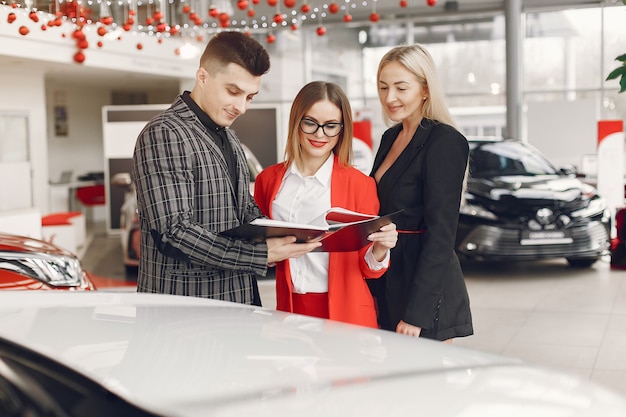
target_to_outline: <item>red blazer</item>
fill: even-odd
[[[365,278],[380,278],[387,268],[376,271],[370,269],[364,259],[368,246],[357,252],[330,252],[329,257],[329,275],[328,279],[329,315],[330,319],[374,328],[378,327],[375,304]],[[363,174],[355,168],[341,167],[335,157],[331,179],[331,207],[338,207],[369,214],[379,214],[379,205],[375,180]],[[256,179],[254,197],[262,212],[268,217],[272,217],[272,205],[287,169],[282,162],[264,169]],[[292,295],[293,289],[288,260],[277,263],[276,269],[276,286],[277,310],[293,312]]]

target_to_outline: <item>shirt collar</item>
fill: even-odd
[[[334,163],[334,152],[329,157],[324,163],[312,177],[316,179],[321,185],[326,186],[330,186],[330,180],[332,175],[332,171]],[[301,178],[305,178],[304,177],[297,167],[294,161],[291,165],[286,175],[296,175]]]
[[[215,123],[199,106],[191,97],[189,91],[184,91],[181,97],[182,99],[199,119],[204,126],[211,131],[220,134],[225,134],[225,127],[220,126]]]

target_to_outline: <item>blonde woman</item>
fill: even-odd
[[[390,267],[383,277],[377,281],[374,289],[380,308],[379,320],[382,328],[407,335],[444,341],[473,334],[473,330],[469,299],[459,261],[454,251],[457,225],[469,152],[467,140],[456,128],[444,103],[444,97],[432,58],[424,46],[416,45],[394,47],[380,61],[377,75],[378,93],[384,116],[390,128],[383,134],[371,174],[376,179],[382,214],[405,209],[395,221],[399,234],[397,245],[391,252]]]

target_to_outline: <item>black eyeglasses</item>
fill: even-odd
[[[304,133],[309,134],[316,134],[319,128],[322,128],[323,133],[328,137],[334,137],[340,134],[343,128],[343,124],[341,123],[331,122],[333,123],[320,124],[308,118],[303,118],[300,122],[300,128]]]

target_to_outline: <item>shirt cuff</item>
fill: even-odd
[[[368,249],[366,253],[364,258],[368,266],[371,270],[376,271],[389,267],[390,253],[389,248],[386,252],[385,258],[380,262],[376,260],[373,254],[373,244]]]

